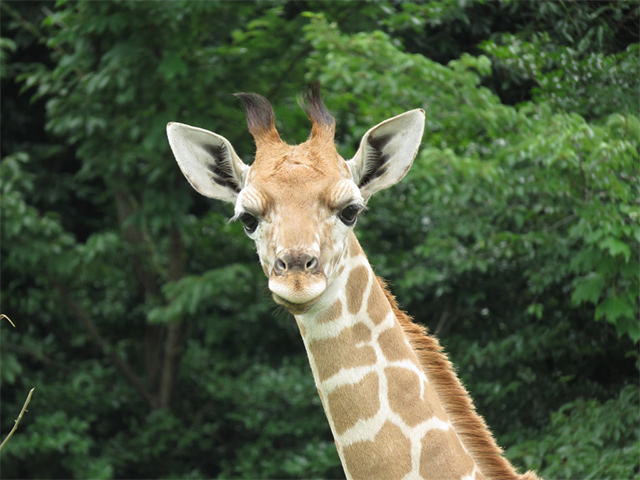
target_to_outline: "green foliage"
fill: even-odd
[[[245,440],[240,448],[229,449],[225,454],[220,478],[310,478],[319,470],[329,477],[338,477],[342,474],[336,450],[325,419],[312,413],[321,409],[320,401],[316,394],[308,365],[304,358],[299,358],[295,364],[285,363],[277,369],[256,365],[243,372],[236,381],[219,386],[225,397],[235,406],[224,413],[225,418],[236,424]],[[304,422],[291,422],[296,418],[306,418]],[[309,439],[300,443],[301,438]]]
[[[622,389],[618,397],[602,403],[594,399],[579,398],[562,406],[558,411],[552,412],[550,424],[544,429],[542,440],[527,441],[509,449],[507,453],[511,458],[520,459],[527,468],[536,468],[546,478],[619,479],[635,479],[640,478],[638,470],[638,453],[640,449],[640,431],[637,420],[637,407],[640,399],[637,385],[628,385]]]
[[[113,469],[107,460],[103,458],[93,458],[88,461],[94,443],[88,433],[90,426],[87,422],[78,418],[70,418],[64,411],[59,411],[48,416],[38,415],[30,428],[30,434],[17,439],[10,444],[9,454],[20,459],[28,458],[29,453],[33,454],[37,452],[41,459],[40,463],[44,468],[48,462],[58,463],[58,458],[62,458],[62,463],[69,471],[74,472],[74,478],[84,478],[107,479],[113,477]],[[47,479],[50,473],[47,468],[32,473]]]
[[[62,270],[67,268],[62,264],[69,260],[65,255],[74,244],[72,236],[67,233],[60,224],[58,215],[52,212],[41,216],[37,209],[28,204],[25,198],[27,193],[34,189],[33,175],[25,172],[23,166],[29,163],[29,156],[23,152],[19,152],[4,158],[0,166],[3,182],[1,193],[2,215],[3,219],[2,240],[13,245],[10,258],[3,259],[6,267],[29,271],[40,270],[43,265],[55,265],[55,268]]]
[[[555,109],[562,111],[572,111],[587,117],[600,117],[613,113],[637,113],[637,83],[640,48],[638,44],[632,44],[623,52],[610,54],[588,51],[589,35],[585,36],[577,47],[558,45],[550,39],[548,34],[542,33],[528,41],[513,35],[504,35],[495,40],[488,41],[483,44],[483,50],[495,58],[498,68],[505,69],[522,80],[535,81],[536,86],[533,90],[533,98],[540,103],[546,103]]]
[[[487,89],[477,88],[478,73],[490,73],[485,56],[473,61],[467,56],[444,67],[419,56],[403,54],[382,32],[346,36],[318,16],[307,30],[317,57],[331,59],[325,63],[311,56],[312,66],[321,69],[320,78],[334,90],[349,92],[337,95],[337,105],[350,105],[353,117],[381,117],[396,105],[422,105],[427,112],[450,112],[427,117],[427,143],[435,148],[422,150],[409,180],[432,188],[413,187],[412,204],[433,206],[446,205],[446,211],[434,212],[436,222],[446,222],[451,228],[437,229],[425,242],[414,246],[416,253],[433,265],[432,272],[408,272],[415,286],[434,284],[433,288],[446,289],[444,273],[451,268],[456,275],[477,269],[484,273],[497,262],[525,260],[531,267],[524,272],[532,296],[561,281],[573,284],[573,301],[576,306],[588,301],[596,305],[595,318],[605,318],[617,326],[618,332],[638,341],[638,237],[638,155],[640,126],[637,116],[616,114],[604,119],[604,125],[591,125],[577,114],[554,113],[547,104],[527,104],[518,109],[503,106]],[[428,84],[419,91],[408,88],[420,79]],[[555,257],[545,264],[539,261],[548,252]],[[456,242],[438,237],[455,233]],[[428,214],[422,219],[429,224],[435,219]],[[423,270],[425,263],[419,262],[415,268]],[[590,296],[584,297],[585,287],[590,289]],[[549,268],[545,276],[540,268]],[[375,71],[373,64],[383,67]]]
[[[239,225],[227,223],[233,208],[199,198],[183,179],[169,151],[164,132],[167,121],[186,122],[224,134],[248,162],[254,149],[231,92],[255,91],[271,98],[284,140],[302,141],[310,125],[294,100],[304,83],[320,78],[326,103],[337,119],[339,150],[348,159],[369,127],[404,110],[421,107],[427,112],[425,141],[405,181],[373,199],[357,230],[378,273],[388,278],[402,306],[439,334],[480,410],[518,468],[539,468],[546,477],[638,478],[638,459],[639,224],[638,5],[633,2],[304,2],[122,2],[3,2],[1,53],[3,103],[1,186],[2,310],[16,322],[16,329],[2,323],[2,432],[8,432],[29,388],[39,391],[2,458],[6,478],[338,478],[342,473],[295,324],[288,315],[275,313],[253,247]]]

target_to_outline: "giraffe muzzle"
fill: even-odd
[[[269,279],[269,287],[276,302],[284,306],[294,314],[306,312],[317,301],[326,288],[327,284],[327,279],[322,268],[321,263],[317,255],[306,251],[296,250],[284,252],[277,257]]]

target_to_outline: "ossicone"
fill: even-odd
[[[321,96],[321,88],[319,80],[310,84],[301,97],[299,97],[298,102],[302,109],[306,112],[312,123],[311,139],[320,136],[326,136],[328,140],[333,141],[335,130],[335,118],[329,112],[325,106]]]
[[[258,146],[264,144],[283,143],[275,127],[275,116],[272,106],[266,98],[256,93],[241,92],[233,94],[242,101],[245,109],[248,128]],[[312,123],[310,140],[326,142],[333,142],[335,133],[335,120],[325,106],[321,96],[320,82],[316,81],[310,85],[298,99],[299,105],[307,114]]]
[[[248,128],[257,145],[264,142],[281,142],[280,138],[275,126],[275,115],[272,106],[266,98],[256,93],[250,93],[240,92],[233,95],[240,99],[243,103],[246,114]]]

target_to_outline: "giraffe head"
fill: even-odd
[[[416,109],[388,119],[366,132],[354,157],[346,162],[337,152],[334,141],[335,121],[324,106],[317,87],[313,87],[303,98],[303,106],[313,124],[308,141],[298,145],[290,145],[282,141],[275,127],[273,109],[265,98],[256,94],[241,93],[236,95],[244,102],[249,130],[256,143],[255,161],[249,166],[243,163],[228,140],[218,134],[179,123],[170,123],[167,127],[168,139],[179,166],[191,185],[200,193],[206,196],[234,203],[236,212],[233,218],[241,221],[248,236],[255,241],[262,268],[267,276],[274,300],[296,314],[305,312],[317,303],[339,273],[349,245],[348,239],[359,215],[373,194],[398,182],[407,173],[417,152],[424,128],[424,110]]]

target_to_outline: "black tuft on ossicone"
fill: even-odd
[[[298,102],[301,107],[307,114],[314,125],[334,128],[335,124],[335,118],[329,113],[322,100],[320,82],[317,80],[310,84]]]
[[[243,102],[246,114],[248,128],[251,134],[255,137],[259,137],[266,134],[271,134],[275,132],[275,115],[272,106],[266,98],[258,94],[252,93],[239,92],[233,95],[238,98]]]

